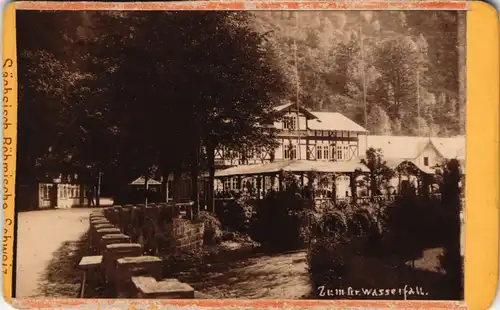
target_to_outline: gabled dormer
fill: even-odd
[[[276,129],[287,131],[306,130],[308,129],[308,121],[318,118],[315,115],[306,109],[300,106],[298,107],[294,102],[290,102],[285,104],[275,107],[275,110],[279,112],[281,117],[279,121],[276,121],[274,125]]]

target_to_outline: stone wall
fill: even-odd
[[[117,226],[122,232],[130,237],[132,242],[137,242],[143,246],[145,254],[154,255],[161,253],[168,254],[194,250],[203,246],[204,223],[189,220],[184,218],[175,205],[169,204],[160,204],[158,205],[135,205],[117,206],[106,209],[104,213],[111,223]]]
[[[203,245],[204,224],[201,222],[192,222],[188,220],[182,219],[173,219],[172,223],[168,224],[167,228],[171,233],[172,241],[170,247],[168,251],[177,253],[187,251],[191,251],[202,247]]]
[[[143,244],[131,243],[132,238],[124,233],[124,228],[134,228],[135,222],[146,226],[148,221],[162,227],[170,238],[172,242],[171,251],[179,251],[190,250],[202,246],[204,225],[174,216],[170,216],[170,221],[165,224],[166,217],[160,217],[161,211],[167,211],[158,205],[149,209],[145,206],[137,208],[131,207],[137,212],[130,212],[130,208],[115,207],[103,210],[95,211],[89,216],[89,227],[90,245],[96,255],[82,257],[78,267],[85,272],[82,284],[81,298],[83,297],[87,278],[102,279],[106,297],[129,298],[194,298],[194,289],[190,286],[175,279],[162,279],[163,263],[161,258],[144,251]],[[149,236],[150,240],[155,240],[156,234]],[[138,240],[144,240],[142,234]],[[172,215],[176,213],[166,212]],[[139,221],[133,221],[135,217]]]

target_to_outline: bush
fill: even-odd
[[[363,278],[359,269],[348,266],[350,262],[354,261],[354,257],[373,252],[382,246],[382,236],[384,232],[385,214],[385,205],[373,203],[360,205],[342,204],[326,206],[322,211],[313,216],[311,241],[308,253],[308,272],[315,291],[322,285],[340,288],[349,285],[357,286],[356,279]]]
[[[392,250],[396,251],[400,254],[409,258],[420,255],[424,248],[437,247],[441,246],[445,243],[448,228],[445,220],[447,216],[443,209],[439,200],[415,196],[411,196],[407,197],[403,196],[395,201],[387,211],[387,229],[389,232]]]
[[[346,255],[346,240],[325,237],[321,237],[312,241],[308,250],[307,258],[308,264],[308,270],[313,289],[316,293],[319,286],[324,285],[340,288],[345,286],[345,278],[348,276],[345,262],[349,259],[349,255]]]
[[[199,220],[204,223],[204,244],[213,244],[217,243],[220,239],[222,235],[221,228],[221,224],[217,217],[214,215],[205,211],[201,211],[199,214]]]
[[[301,196],[291,191],[285,191],[281,192],[271,192],[263,199],[258,201],[252,222],[252,229],[251,233],[252,239],[269,246],[277,250],[282,250],[295,249],[303,247],[308,243],[310,234],[310,221],[312,213],[312,203],[308,200],[303,200]]]
[[[248,233],[251,225],[251,220],[254,212],[255,206],[255,199],[248,195],[243,195],[237,199],[223,200],[218,200],[215,209],[217,217],[219,218],[223,228],[227,230],[236,231],[243,233]]]

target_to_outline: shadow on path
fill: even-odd
[[[306,267],[306,251],[274,254],[255,253],[244,259],[233,261],[224,260],[207,262],[199,266],[170,275],[190,284],[196,289],[215,298],[258,299],[301,299],[309,294],[311,287]]]
[[[40,279],[39,290],[42,296],[49,297],[78,298],[80,294],[83,275],[82,271],[78,270],[78,265],[82,257],[87,255],[87,246],[88,234],[86,233],[76,241],[65,241],[54,254],[52,258]]]

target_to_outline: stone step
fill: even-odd
[[[125,257],[117,259],[116,270],[120,277],[128,275],[128,279],[135,275],[142,275],[146,274],[152,276],[157,279],[161,279],[162,271],[162,261],[159,257],[153,256],[137,256],[135,257]]]
[[[155,278],[146,276],[138,276],[136,277],[132,277],[132,281],[137,291],[137,297],[147,299],[157,299],[161,298],[168,299],[193,299],[195,294],[194,289],[190,285],[181,282],[176,279],[162,279],[161,281],[157,281]]]
[[[114,280],[116,265],[118,259],[126,257],[136,257],[141,255],[143,251],[141,244],[131,243],[117,243],[113,244],[107,244],[103,256],[103,274],[104,272],[106,282],[112,283]]]
[[[100,229],[112,228],[116,228],[113,224],[109,223],[99,223],[97,224],[92,224],[91,227],[96,231]]]
[[[130,243],[130,237],[124,234],[107,234],[102,236],[101,241],[101,248],[103,251],[106,250],[106,246],[111,244]]]
[[[105,228],[97,229],[96,232],[96,236],[99,238],[99,242],[104,235],[109,234],[119,234],[122,232],[117,228],[114,227],[110,228]]]
[[[110,223],[106,218],[94,218],[96,219],[91,219],[90,222],[91,225],[101,224],[105,224]]]
[[[154,278],[157,280],[161,280],[162,274],[162,261],[159,257],[151,256],[139,256],[137,257],[124,257],[116,260],[116,267],[113,280],[114,284],[114,288],[118,298],[129,298],[136,295],[134,286],[131,280],[133,276],[149,276]]]
[[[92,229],[90,234],[91,238],[91,243],[93,248],[98,249],[101,243],[102,238],[104,235],[111,234],[119,234],[122,232],[117,228],[103,228],[93,231]]]

